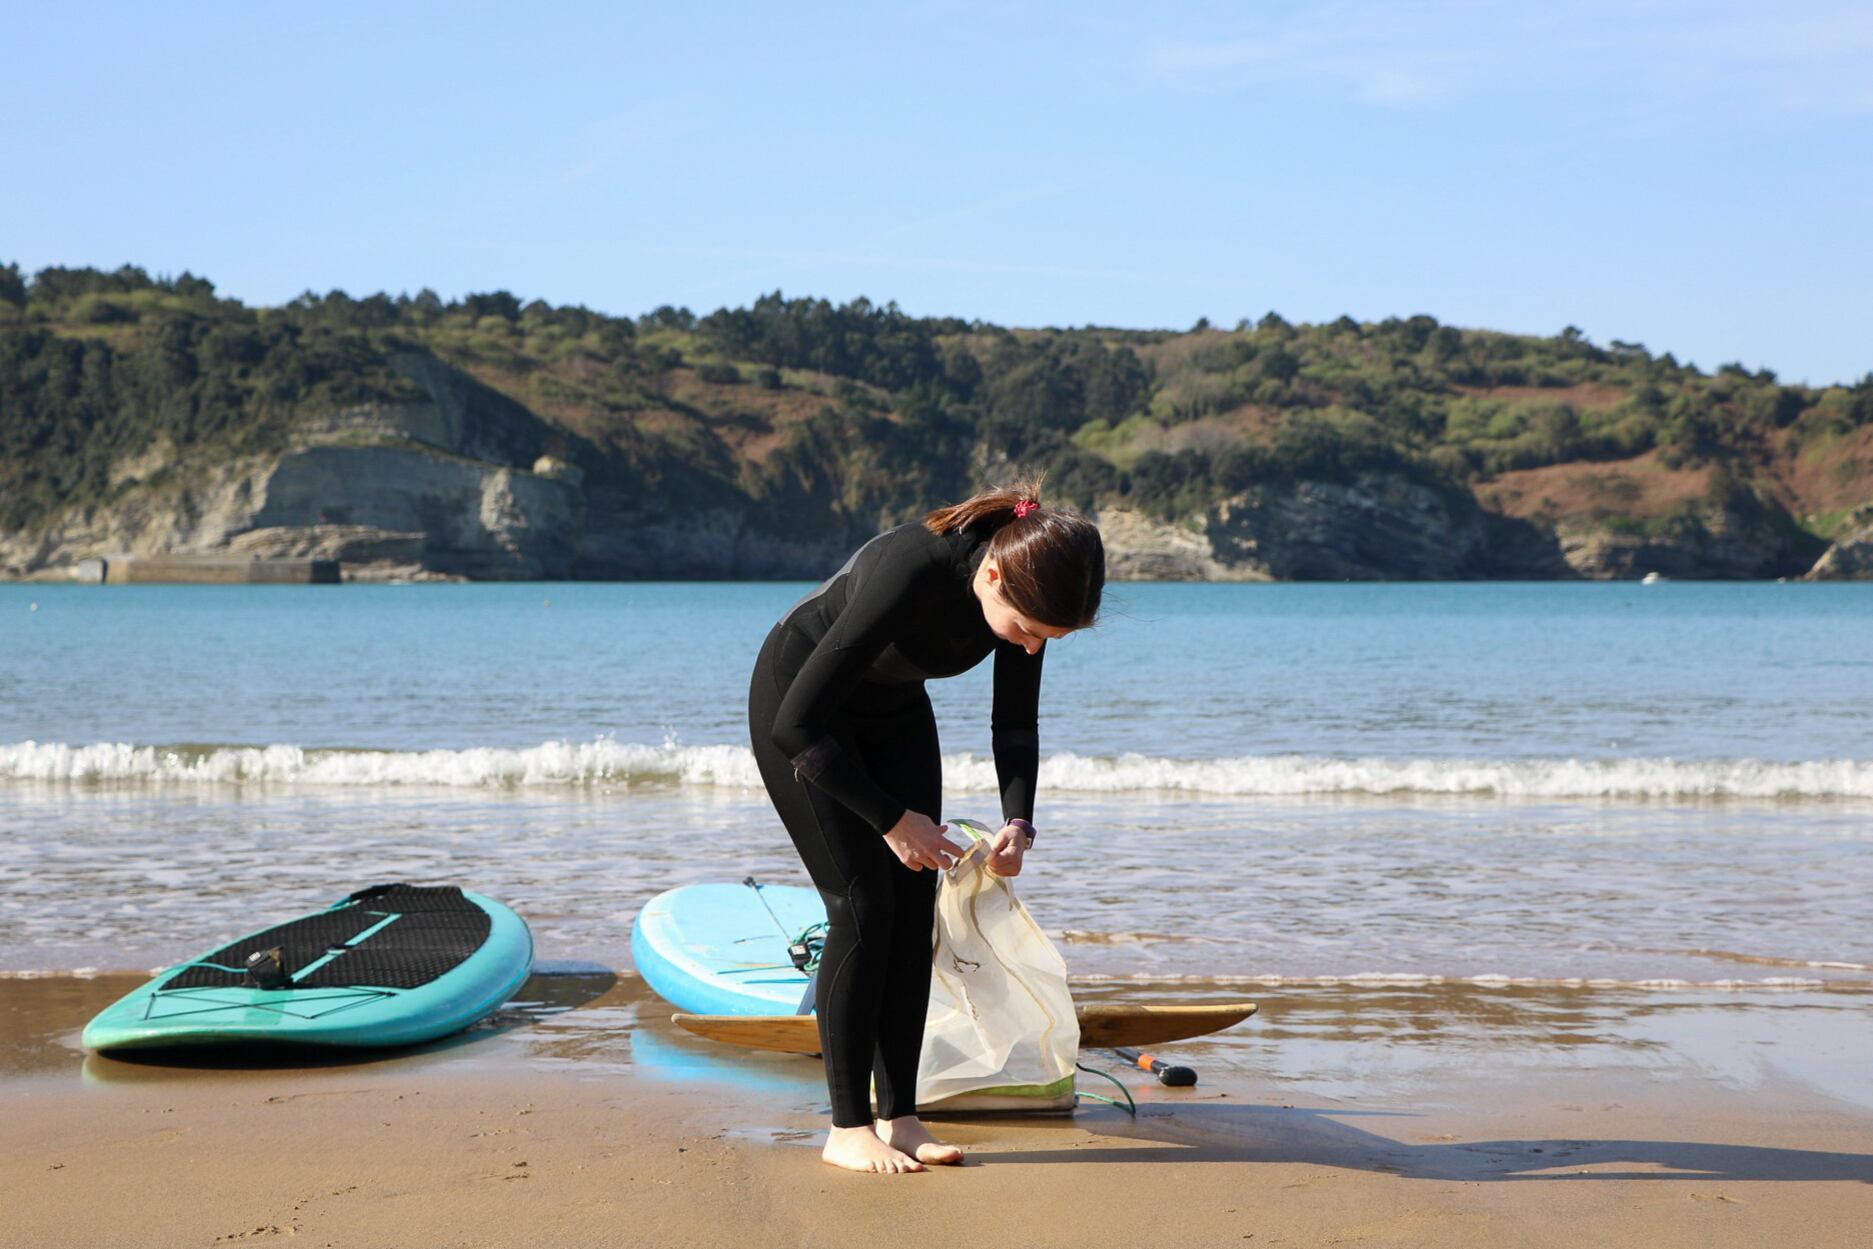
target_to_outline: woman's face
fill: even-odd
[[[1030,654],[1036,653],[1045,641],[1065,636],[1073,630],[1039,623],[1015,610],[1002,595],[1001,576],[997,560],[985,557],[977,572],[972,588],[981,603],[985,619],[991,630],[998,638],[1021,646]]]

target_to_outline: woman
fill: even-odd
[[[961,1149],[936,1141],[915,1114],[916,1083],[930,988],[937,874],[963,852],[943,834],[939,739],[924,680],[960,674],[994,652],[992,740],[1005,822],[990,846],[989,868],[1003,875],[1017,875],[1034,834],[1031,819],[1038,761],[1037,708],[1044,643],[1095,623],[1105,578],[1104,548],[1097,528],[1082,515],[1040,506],[1037,480],[986,492],[880,534],[863,544],[835,574],[792,606],[770,632],[759,653],[750,685],[749,717],[753,751],[769,794],[826,905],[828,925],[816,977],[817,1021],[833,1116],[824,1161],[858,1171],[900,1173],[963,1161]],[[879,1117],[870,1114],[870,1083],[875,1077]]]

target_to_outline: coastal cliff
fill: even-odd
[[[825,575],[865,536],[1019,472],[1045,472],[1048,498],[1100,519],[1115,579],[1272,580],[1873,577],[1873,384],[1799,388],[1730,364],[1708,374],[1632,344],[1593,345],[1575,330],[1547,339],[1444,327],[1429,317],[1297,327],[1272,314],[1231,331],[1023,330],[775,295],[701,318],[667,307],[634,321],[492,293],[463,299],[306,296],[281,309],[248,309],[200,279],[157,280],[126,270],[47,270],[0,301],[0,576],[54,578],[95,557],[199,555],[336,561],[347,579],[811,578]]]
[[[144,455],[115,474],[123,491],[108,505],[68,509],[35,534],[0,534],[0,565],[28,574],[98,556],[219,553],[337,560],[349,577],[564,578],[574,569],[583,512],[576,469],[536,454],[551,432],[525,409],[429,359],[403,358],[393,363],[430,392],[427,402],[366,405],[319,414],[295,427],[288,446],[272,455],[225,460]]]
[[[228,461],[125,464],[117,475],[128,488],[110,505],[70,509],[34,535],[0,534],[0,565],[18,575],[49,575],[96,555],[217,554],[338,560],[346,579],[811,578],[834,566],[853,542],[910,514],[877,513],[871,521],[796,526],[774,499],[720,498],[701,506],[680,499],[681,485],[587,488],[589,473],[566,456],[594,452],[473,379],[430,359],[399,362],[427,391],[426,401],[339,409],[304,422],[278,454]],[[1673,578],[1801,576],[1851,578],[1873,577],[1873,507],[1817,560],[1763,502],[1700,505],[1662,525],[1587,517],[1548,525],[1398,472],[1365,471],[1343,481],[1302,480],[1253,487],[1171,520],[1112,503],[1085,509],[1101,524],[1114,580],[1632,579],[1653,572]],[[822,507],[810,497],[793,503],[795,513]]]
[[[761,527],[758,507],[623,507],[617,499],[589,498],[577,468],[545,456],[528,468],[480,461],[412,440],[371,445],[311,442],[269,460],[207,467],[126,495],[113,506],[73,513],[28,543],[0,537],[0,563],[26,573],[57,570],[98,555],[213,554],[339,561],[346,580],[612,578],[617,579],[814,578],[870,532],[859,526],[811,537]],[[1349,482],[1304,481],[1247,491],[1173,522],[1115,505],[1086,509],[1102,528],[1113,580],[1265,581],[1290,580],[1632,579],[1653,571],[1673,578],[1801,575],[1786,540],[1767,522],[1715,510],[1707,521],[1658,535],[1583,526],[1552,532],[1397,475],[1368,472]],[[1873,516],[1826,551],[1811,575],[1817,578],[1873,577]]]

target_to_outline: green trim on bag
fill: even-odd
[[[1034,1084],[1002,1086],[974,1089],[954,1095],[959,1097],[985,1095],[994,1095],[1048,1098],[1057,1097],[1074,1091],[1075,1076],[1071,1074],[1049,1084]]]
[[[1033,1084],[1002,1086],[973,1089],[946,1096],[950,1097],[963,1097],[981,1095],[997,1095],[1048,1098],[1056,1097],[1075,1091],[1075,1074],[1070,1074],[1050,1084]],[[875,1073],[869,1081],[869,1091],[874,1102],[877,1094]]]

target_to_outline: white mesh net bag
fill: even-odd
[[[1063,959],[1015,894],[1012,881],[986,870],[991,832],[972,820],[951,820],[949,829],[971,839],[963,856],[942,874],[937,897],[931,999],[919,1069],[917,1100],[920,1110],[978,1110],[1071,1111],[1075,1103],[1075,1070],[1080,1034]]]

